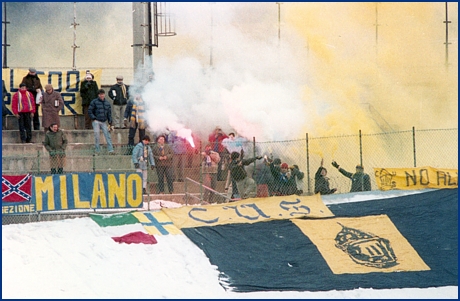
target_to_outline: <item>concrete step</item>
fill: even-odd
[[[84,115],[80,114],[78,115],[72,115],[60,116],[60,120],[61,128],[70,130],[71,129],[84,129]],[[17,130],[19,129],[18,122],[16,117],[12,115],[7,115],[5,119],[6,130]],[[42,122],[41,112],[39,117],[40,123],[41,126]]]
[[[48,156],[46,149],[40,141],[36,143],[3,143],[2,148],[2,155],[5,157],[17,157],[19,152],[24,157],[37,157],[39,151],[41,156]],[[95,153],[95,148],[94,143],[68,143],[66,150],[66,156],[91,156]],[[120,155],[129,154],[129,147],[125,144],[121,144],[113,143],[114,150],[116,154]],[[102,153],[107,151],[107,147],[105,143],[101,143],[101,149]]]
[[[64,129],[67,139],[69,143],[90,143],[94,144],[94,130],[68,130]],[[127,145],[128,141],[129,129],[115,129],[111,134],[112,143],[117,144],[123,144]],[[20,135],[19,130],[2,130],[2,144],[13,143],[21,143]],[[32,132],[32,142],[37,143],[42,143],[45,139],[45,134],[43,130],[36,131],[34,129]],[[105,137],[101,131],[100,136],[101,145],[106,143]],[[138,139],[138,135],[136,135],[135,139],[136,143]]]
[[[104,172],[113,171],[121,172],[126,171],[132,171],[131,160],[131,156],[114,155],[110,155],[107,153],[102,153],[101,155],[95,156],[91,155],[81,156],[67,156],[64,171],[81,172],[89,172],[100,171]],[[42,151],[40,156],[8,156],[2,155],[2,173],[11,175],[15,174],[34,173],[38,174],[43,173],[49,173],[50,169],[49,161],[50,161],[48,154],[44,155]]]

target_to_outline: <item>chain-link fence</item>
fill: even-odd
[[[258,156],[266,157],[249,164],[245,169],[248,175],[253,178],[257,187],[257,196],[266,196],[275,195],[276,184],[267,161],[271,161],[279,158],[282,163],[286,163],[292,168],[295,164],[305,177],[296,181],[297,194],[309,195],[314,193],[314,177],[323,159],[323,165],[327,170],[331,188],[336,188],[338,193],[350,192],[351,180],[341,174],[330,163],[335,160],[343,169],[354,173],[356,164],[364,165],[364,172],[370,175],[372,190],[378,190],[372,168],[400,168],[430,166],[436,168],[458,169],[458,129],[413,130],[386,133],[368,134],[359,132],[353,135],[326,137],[309,137],[308,133],[304,139],[280,141],[258,142],[255,138],[251,141],[244,141],[238,145],[237,150],[243,149],[243,158],[247,159]],[[201,165],[206,159],[204,143],[198,143],[195,149],[183,147],[177,149],[188,149],[180,154],[175,154],[173,161],[173,185],[175,194],[193,194],[202,201],[211,201],[204,198],[214,195],[205,192],[208,187],[231,198],[232,182],[229,178],[228,166],[231,152],[221,153],[221,162],[217,179],[214,183],[206,183],[207,175],[202,173]],[[71,143],[66,151],[66,162],[63,173],[88,172],[120,172],[133,171],[134,167],[131,158],[132,149],[125,145],[115,145],[115,154],[110,156],[103,144],[100,153],[96,155],[93,144]],[[23,150],[4,153],[2,157],[2,174],[9,175],[30,173],[34,175],[50,174],[50,157],[42,145],[27,145]],[[158,178],[156,170],[148,170],[149,193],[154,194],[158,193]],[[217,201],[224,202],[225,198],[218,196]],[[155,148],[155,142],[150,145]]]

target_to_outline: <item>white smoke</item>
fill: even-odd
[[[307,110],[301,98],[302,87],[305,82],[305,70],[301,70],[299,60],[292,59],[291,46],[287,42],[279,46],[276,28],[265,28],[264,30],[273,34],[273,38],[262,37],[247,29],[248,24],[244,24],[246,16],[241,16],[241,8],[234,4],[217,3],[212,5],[213,13],[213,25],[211,33],[211,20],[190,18],[193,12],[184,8],[198,7],[182,3],[176,7],[177,39],[189,38],[196,46],[188,52],[178,50],[173,57],[162,56],[153,58],[153,64],[146,57],[144,69],[150,69],[150,63],[155,73],[155,80],[144,87],[143,97],[146,103],[149,126],[153,132],[178,131],[184,128],[190,129],[202,137],[207,137],[218,124],[227,133],[234,131],[240,136],[250,139],[254,137],[259,141],[291,139],[297,137],[305,128]],[[256,20],[259,12],[264,19],[266,11],[254,12],[251,20]],[[209,22],[209,32],[203,32],[203,24],[196,23]],[[210,9],[211,4],[202,4],[201,9]],[[272,12],[276,21],[276,6]],[[208,56],[210,60],[200,59]],[[202,30],[194,31],[194,27]]]

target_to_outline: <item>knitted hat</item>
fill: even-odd
[[[51,84],[47,84],[46,86],[45,84],[45,90],[53,89],[53,86]]]
[[[29,68],[29,72],[36,73],[36,69],[34,68]]]
[[[92,75],[89,73],[86,74],[86,79],[92,79]]]
[[[119,75],[115,78],[118,80],[123,80],[123,76]]]
[[[287,163],[282,163],[281,166],[282,169],[288,169],[289,167]]]

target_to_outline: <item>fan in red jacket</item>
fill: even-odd
[[[12,109],[13,113],[18,119],[19,129],[21,141],[23,143],[31,143],[32,137],[32,120],[34,116],[35,112],[35,101],[34,97],[31,92],[27,91],[26,84],[22,83],[21,82],[18,92],[13,95],[12,102]]]

